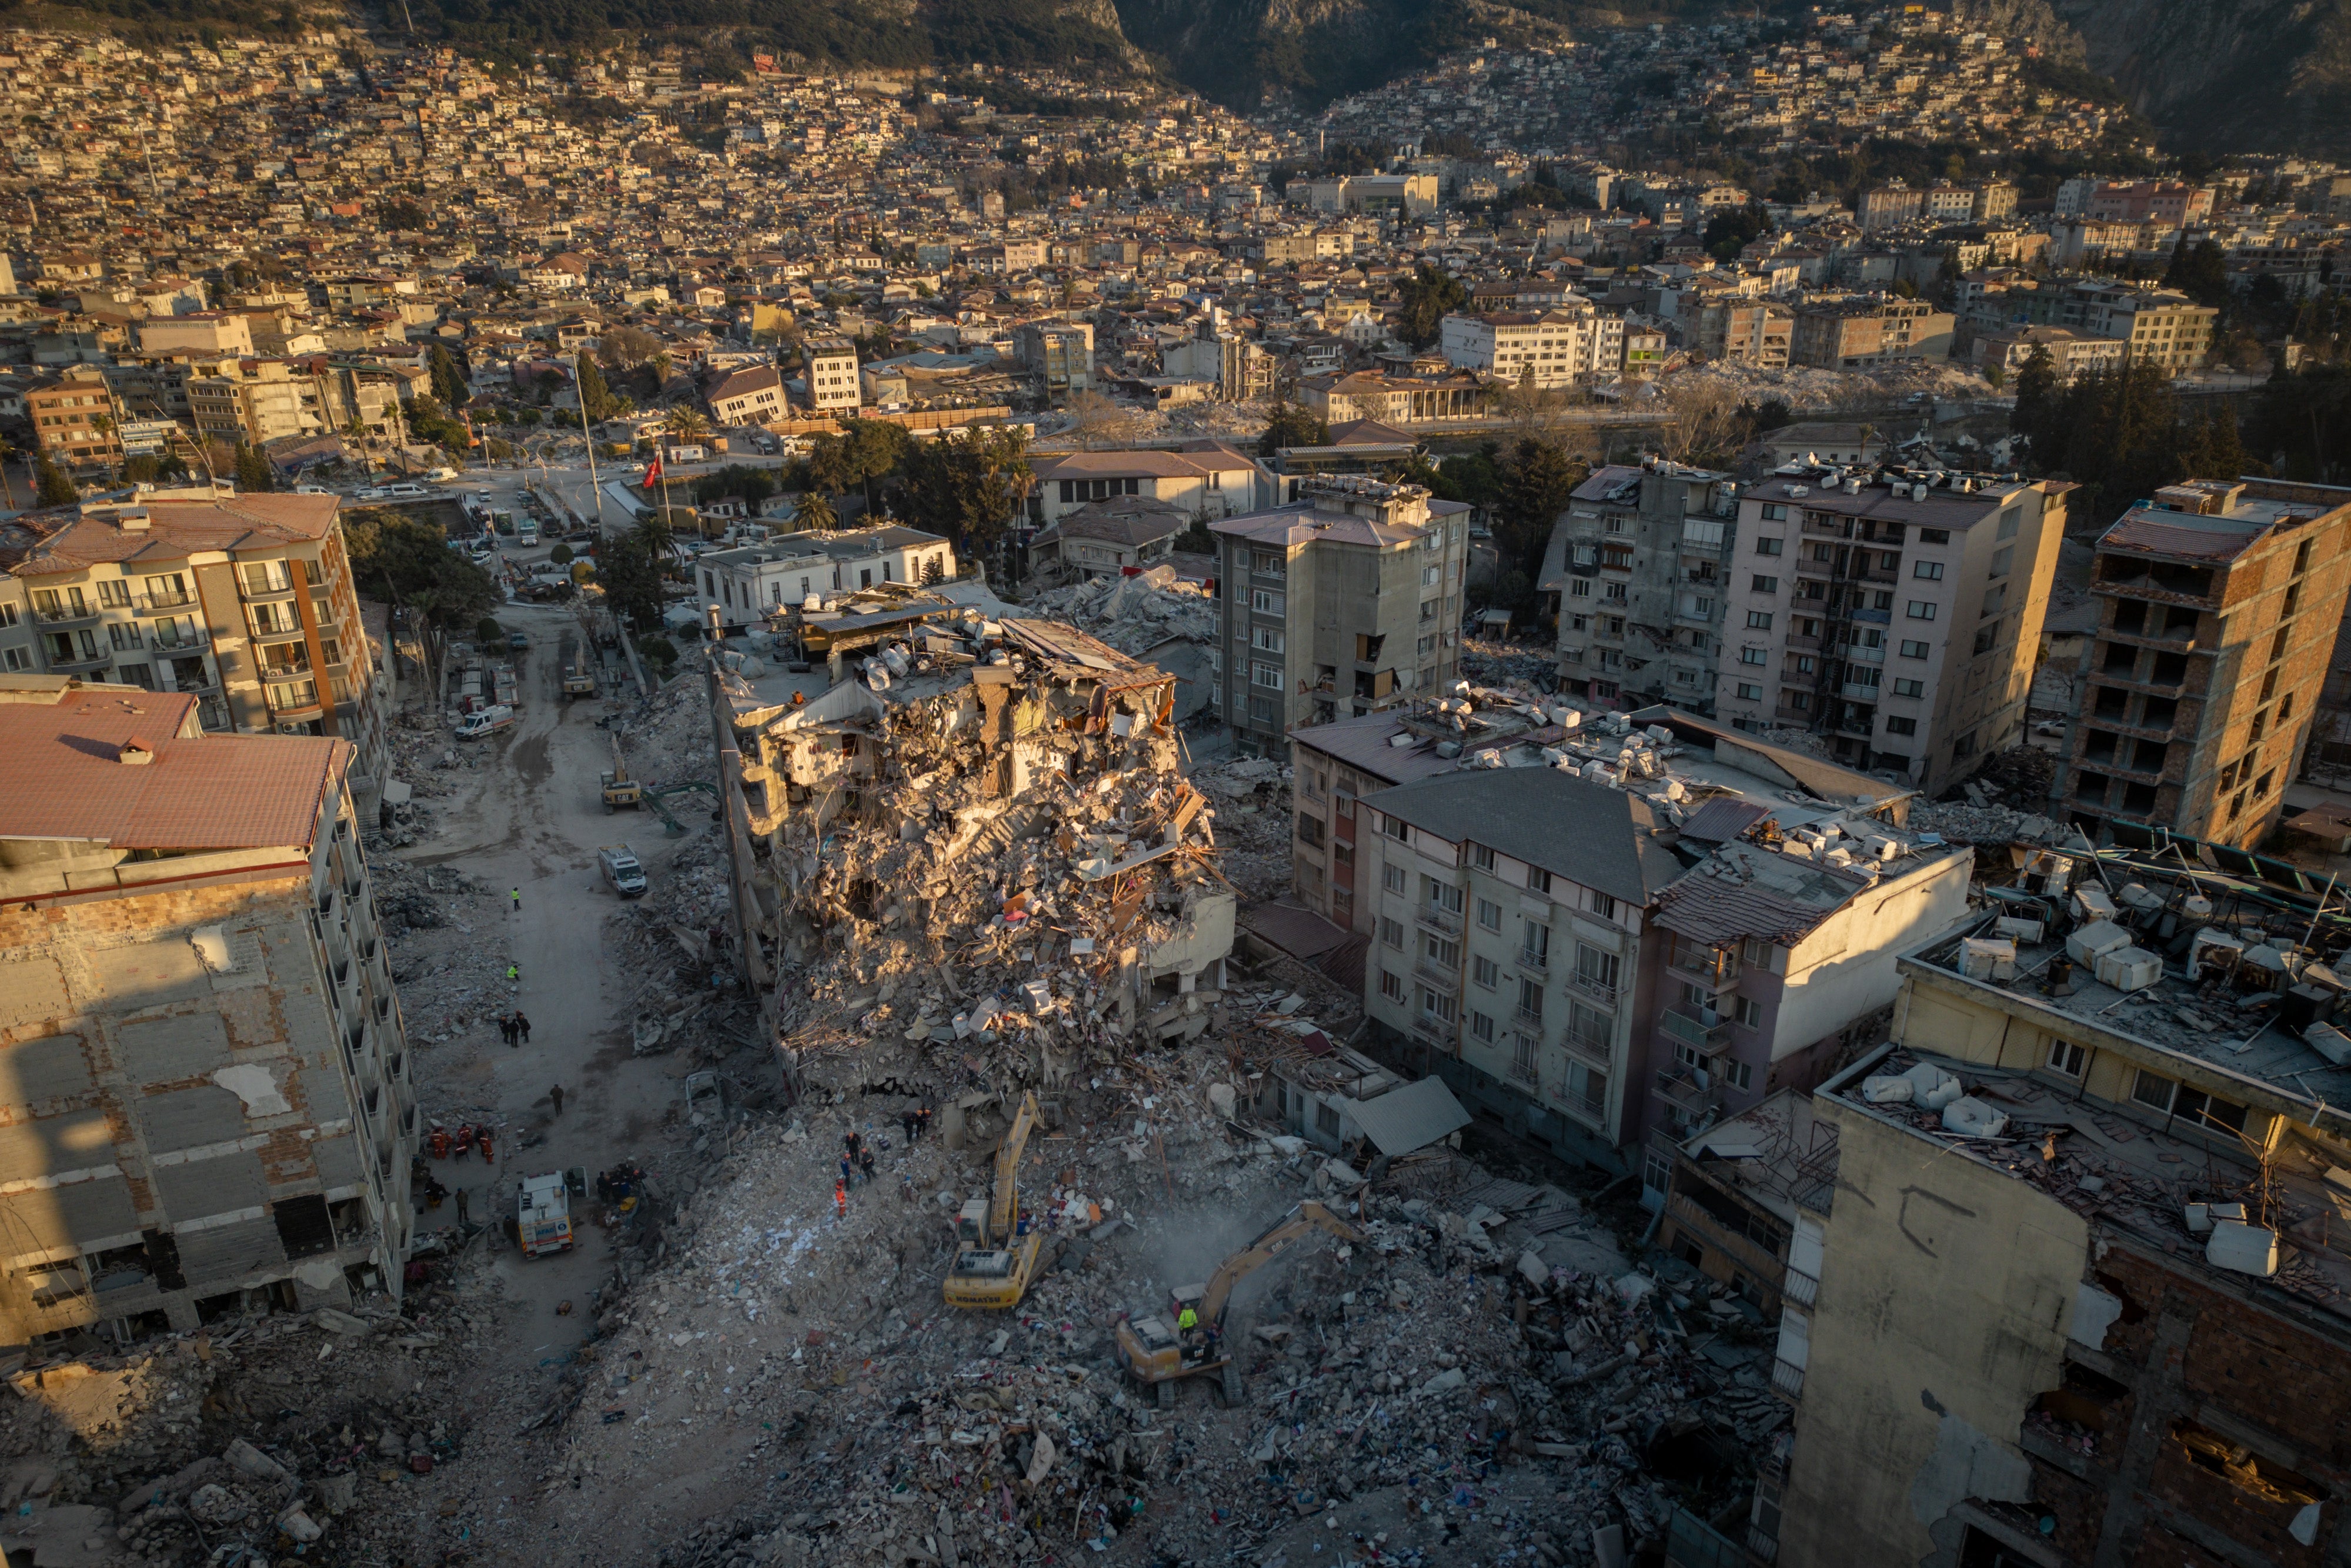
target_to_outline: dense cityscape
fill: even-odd
[[[736,10],[706,26],[485,5],[381,14],[116,2],[100,15],[18,7],[0,53],[0,1222],[3,1552],[37,1565],[650,1563],[676,1568],[1254,1564],[1648,1568],[2335,1563],[2351,1553],[2342,1397],[2351,1351],[2351,163],[2331,162],[2304,60],[2261,152],[2219,152],[2065,0],[1884,6],[1273,6],[998,1]]]

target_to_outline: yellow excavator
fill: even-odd
[[[957,1253],[944,1281],[944,1299],[949,1306],[1000,1310],[1018,1306],[1039,1271],[1046,1236],[1040,1228],[1018,1235],[1017,1173],[1027,1142],[1039,1120],[1039,1105],[1033,1092],[1025,1096],[998,1152],[993,1200],[975,1198],[964,1203],[956,1222]]]
[[[1318,1228],[1351,1244],[1364,1239],[1363,1231],[1319,1201],[1309,1199],[1299,1203],[1245,1247],[1224,1260],[1206,1284],[1177,1286],[1171,1293],[1170,1318],[1177,1323],[1187,1307],[1195,1312],[1198,1325],[1187,1335],[1157,1316],[1121,1322],[1115,1333],[1119,1358],[1138,1383],[1156,1389],[1157,1403],[1165,1409],[1175,1406],[1179,1379],[1216,1373],[1227,1406],[1237,1405],[1242,1395],[1238,1364],[1224,1343],[1224,1318],[1231,1292],[1240,1281]]]

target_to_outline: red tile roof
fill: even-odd
[[[331,495],[242,494],[204,500],[159,500],[144,502],[150,524],[145,529],[126,528],[108,514],[75,518],[40,546],[16,569],[21,577],[78,570],[100,562],[173,562],[199,551],[235,552],[319,541],[333,530],[340,498]]]
[[[348,767],[353,747],[347,741],[312,737],[183,735],[196,699],[185,695],[68,690],[58,702],[0,702],[0,838],[93,841],[122,849],[222,850],[310,845],[325,792]],[[152,762],[129,765],[120,759],[125,745],[132,742],[154,755]]]

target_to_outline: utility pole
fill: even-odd
[[[581,379],[581,368],[584,363],[585,350],[574,350],[575,390],[587,454],[587,462],[591,489],[596,509],[596,529],[599,543],[602,543],[603,532],[602,497],[595,466],[592,434],[590,430]]]

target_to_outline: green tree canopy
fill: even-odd
[[[584,353],[577,359],[577,388],[581,406],[590,423],[601,423],[624,411],[625,402],[611,391],[593,360]]]
[[[69,505],[78,498],[79,492],[71,480],[52,459],[45,455],[38,458],[37,465],[37,498],[39,505],[46,507]]]
[[[1278,397],[1258,446],[1259,456],[1271,458],[1284,446],[1309,446],[1328,444],[1329,434],[1327,423],[1303,406]]]
[[[1427,348],[1440,338],[1442,318],[1467,306],[1469,297],[1466,287],[1458,279],[1427,263],[1419,264],[1414,274],[1399,283],[1402,308],[1396,330],[1405,342],[1417,350]]]
[[[649,520],[603,545],[600,550],[598,576],[613,612],[643,632],[659,629],[663,607],[663,580],[672,557],[666,528]]]
[[[275,476],[266,455],[256,447],[247,443],[241,443],[236,446],[235,460],[235,479],[239,491],[248,493],[266,493],[275,489]]]
[[[462,408],[471,398],[466,383],[454,357],[445,346],[435,344],[428,355],[428,371],[433,395],[449,409]]]
[[[958,435],[912,444],[905,452],[906,501],[916,524],[975,551],[995,544],[1030,487],[1032,476],[1022,434],[1010,428],[972,428]]]

